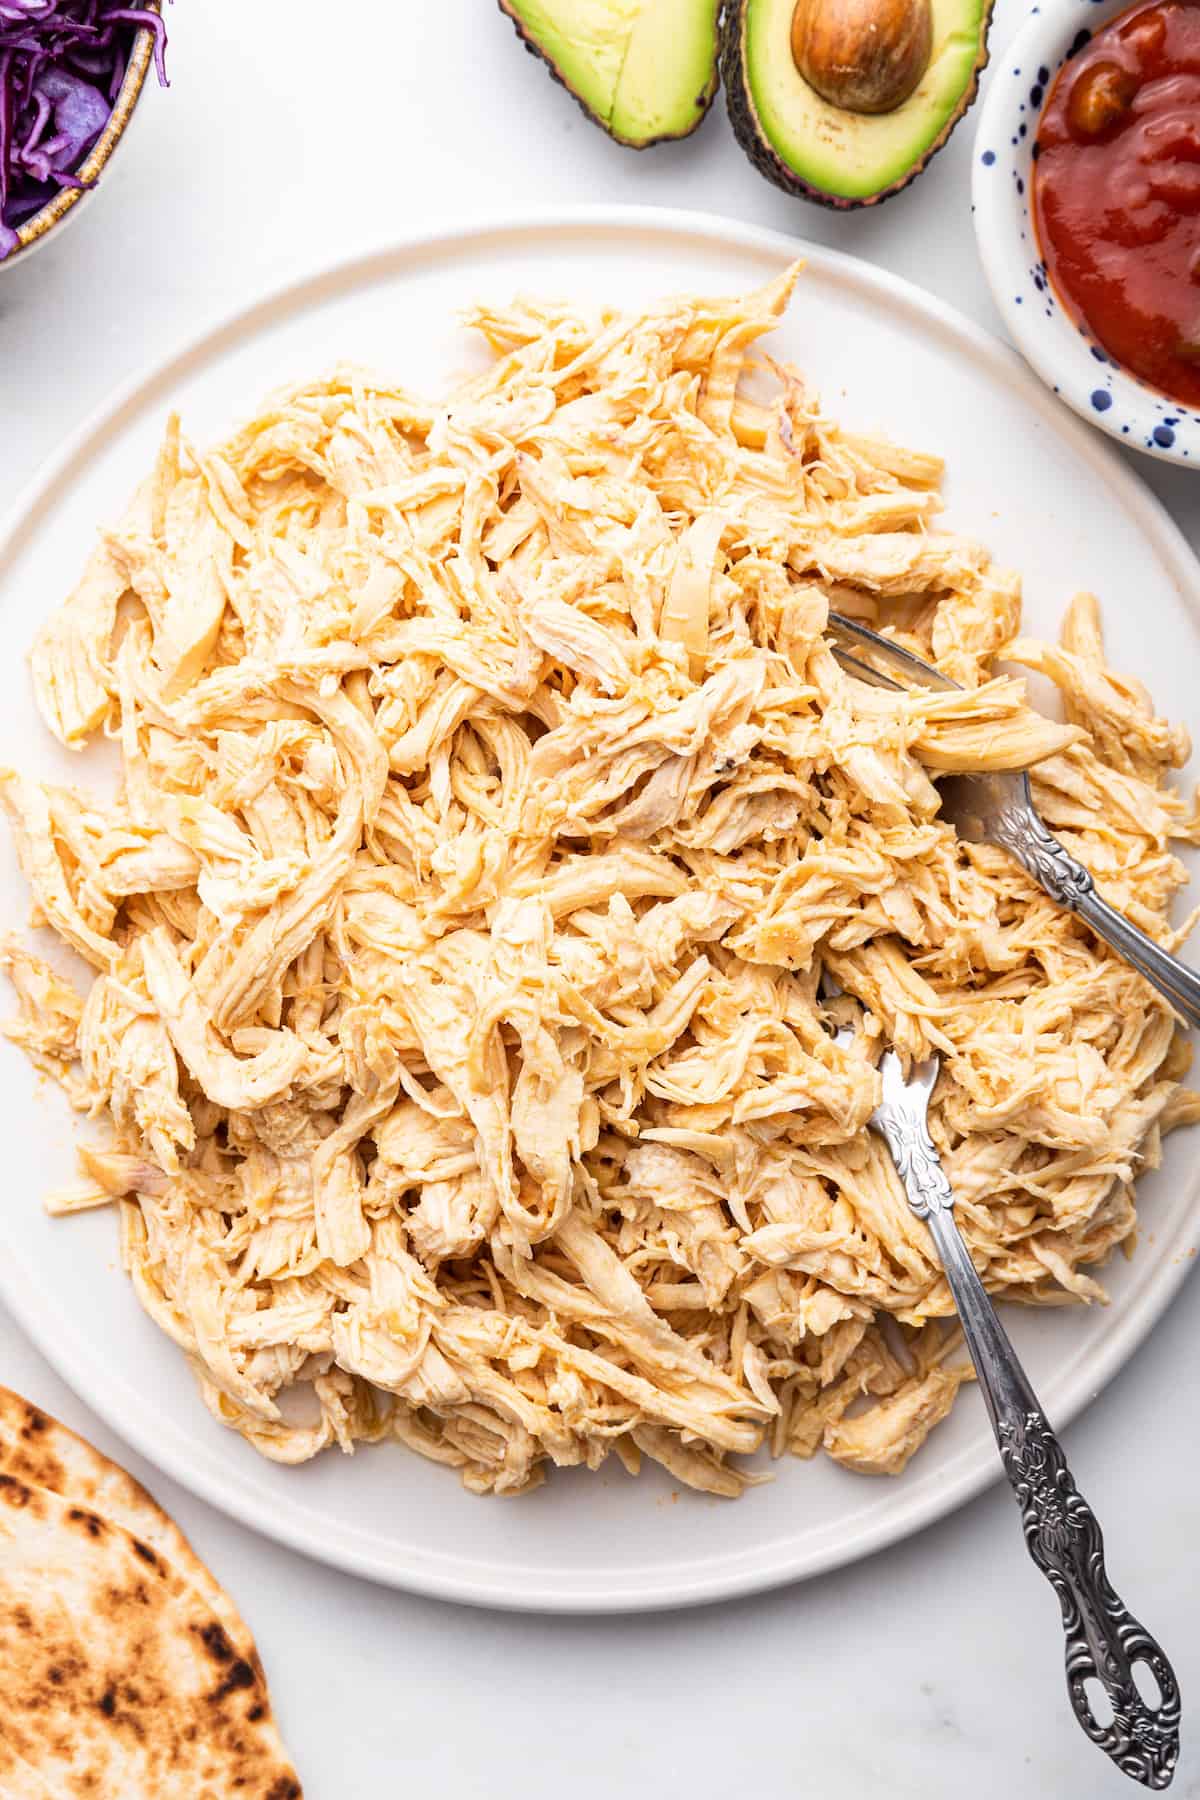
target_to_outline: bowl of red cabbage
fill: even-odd
[[[165,34],[159,0],[0,0],[0,271],[41,242],[94,191],[126,129],[153,65],[163,85]]]

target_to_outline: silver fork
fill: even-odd
[[[1179,1754],[1180,1695],[1176,1677],[1161,1647],[1124,1605],[1108,1579],[1100,1524],[1072,1479],[1061,1444],[1051,1428],[977,1272],[955,1218],[953,1192],[927,1127],[927,1108],[941,1066],[936,1053],[904,1075],[899,1055],[888,1049],[879,1063],[883,1095],[868,1124],[886,1141],[913,1212],[927,1223],[945,1273],[991,1419],[1004,1470],[1019,1505],[1028,1553],[1058,1593],[1064,1626],[1068,1693],[1082,1730],[1131,1778],[1156,1791],[1170,1786]],[[1093,1677],[1101,1682],[1114,1712],[1107,1725],[1096,1720],[1085,1686]],[[1146,1664],[1159,1688],[1157,1704],[1146,1702],[1135,1683],[1134,1664]],[[844,1046],[856,1036],[853,1024],[838,1029],[835,1041]],[[828,998],[837,988],[826,978],[822,990]]]
[[[1162,948],[1097,893],[1092,875],[1074,858],[1044,824],[1033,803],[1028,775],[1023,770],[939,777],[941,814],[967,842],[989,842],[1012,854],[1055,902],[1074,912],[1121,957],[1161,992],[1191,1027],[1200,1026],[1200,976]],[[828,628],[837,660],[848,672],[875,685],[897,688],[914,685],[958,690],[960,686],[919,657],[857,622],[831,611]]]

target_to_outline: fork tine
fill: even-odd
[[[825,1001],[835,1000],[843,997],[844,991],[836,979],[830,974],[826,965],[822,962],[817,987],[818,998]],[[831,1033],[833,1041],[841,1049],[852,1043],[857,1034],[854,1024],[850,1023],[839,1027]],[[825,1021],[828,1028],[829,1021]]]
[[[880,1113],[886,1111],[892,1114],[915,1114],[923,1120],[939,1074],[940,1060],[936,1052],[921,1062],[912,1064],[906,1077],[900,1056],[890,1047],[881,1058],[878,1066],[882,1080],[881,1106],[871,1122],[881,1125]]]
[[[873,657],[900,679],[892,685],[904,685],[903,677],[907,676],[910,684],[915,681],[921,685],[947,690],[958,690],[960,685],[914,654],[868,627],[835,611],[830,611],[828,618],[828,633],[835,641],[835,653],[843,660],[836,647],[839,643],[843,652],[855,656],[855,660],[870,668],[868,658]]]
[[[836,661],[848,673],[869,684],[895,691],[904,691],[900,684],[878,670],[874,669],[835,642],[833,646],[833,654]]]
[[[830,973],[827,964],[821,963],[817,987],[818,996],[823,999],[832,999],[840,997],[844,992],[834,976]]]

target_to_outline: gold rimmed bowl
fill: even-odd
[[[63,187],[16,228],[17,246],[0,259],[0,273],[22,262],[68,221],[78,216],[84,205],[95,193],[119,146],[123,142],[154,62],[156,32],[152,27],[138,28],[118,91],[103,130],[73,175],[84,185]],[[161,0],[146,0],[145,11],[161,15]]]

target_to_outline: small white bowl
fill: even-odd
[[[1045,96],[1060,67],[1088,38],[1129,7],[1131,0],[1040,0],[1004,55],[994,58],[990,86],[981,109],[974,150],[972,179],[974,224],[982,264],[996,304],[1017,347],[1047,385],[1081,416],[1127,445],[1167,462],[1200,468],[1200,411],[1179,405],[1116,364],[1086,330],[1075,323],[1053,293],[1041,255],[1031,205],[1035,134]]]

